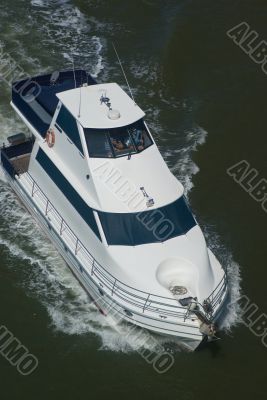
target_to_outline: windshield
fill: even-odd
[[[153,210],[145,211],[137,213],[114,213],[98,212],[98,213],[108,245],[120,245],[133,246],[151,243],[162,242],[181,235],[185,234],[197,224],[183,196],[174,202],[166,206]]]
[[[90,129],[88,128],[84,129],[87,146],[90,157],[105,158],[113,158],[141,152],[153,144],[153,142],[145,125],[142,119],[140,121],[125,127],[109,129]]]

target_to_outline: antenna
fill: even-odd
[[[79,107],[78,118],[82,117],[81,116],[81,102],[82,86],[82,71],[81,74],[81,80],[80,84],[79,97]]]
[[[77,86],[76,78],[75,69],[74,58],[72,58],[73,69],[73,73],[75,85],[75,90]]]
[[[128,87],[130,93],[133,101],[135,102],[131,88],[127,79],[127,77],[122,64],[119,56],[115,46],[114,43],[112,43],[113,47],[119,63],[123,74]]]
[[[80,94],[79,103],[79,107],[78,118],[82,117],[81,116],[81,86],[80,88]]]
[[[75,90],[77,87],[76,75],[75,70],[74,57],[72,58],[73,68],[73,73],[75,85]],[[82,81],[80,87],[80,92],[79,105],[78,118],[80,118],[81,110],[81,89]]]

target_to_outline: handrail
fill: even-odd
[[[188,310],[184,307],[178,305],[178,301],[176,299],[149,293],[132,287],[122,282],[116,278],[100,264],[96,260],[86,247],[80,240],[64,219],[53,205],[28,171],[24,174],[29,178],[31,186],[31,196],[33,197],[39,192],[43,198],[42,200],[44,207],[44,215],[46,218],[54,212],[54,219],[58,221],[58,233],[60,237],[67,236],[73,243],[73,249],[71,250],[76,257],[84,253],[91,270],[90,272],[83,268],[84,271],[88,276],[99,287],[99,283],[106,294],[112,297],[116,297],[121,300],[126,304],[132,305],[142,310],[142,314],[146,311],[183,318],[188,318],[191,316],[186,314]],[[217,296],[222,298],[225,288],[226,283],[225,276],[211,294],[209,298],[212,304]],[[77,258],[82,268],[84,265]],[[218,293],[215,293],[218,288]]]
[[[213,308],[216,307],[217,304],[219,304],[222,297],[222,295],[225,291],[227,286],[227,274],[225,273],[222,279],[219,283],[214,290],[207,299],[209,301]]]

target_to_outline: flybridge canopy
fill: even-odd
[[[77,69],[75,70],[55,72],[51,74],[41,75],[17,81],[12,84],[12,105],[22,118],[25,118],[26,123],[31,129],[33,128],[44,138],[48,130],[58,103],[57,93],[75,88],[76,85],[79,81],[79,84],[95,85],[96,81],[84,70]]]
[[[58,98],[69,111],[80,123],[84,128],[105,129],[115,128],[129,125],[139,120],[146,115],[123,90],[115,83],[110,83],[108,84],[99,84],[65,91],[57,94]]]

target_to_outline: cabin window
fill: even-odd
[[[39,149],[36,158],[38,162],[54,183],[70,203],[92,230],[101,241],[101,237],[97,225],[93,211],[93,209],[89,207],[79,194],[73,187],[70,183],[63,175],[46,154],[42,149]]]
[[[90,157],[105,158],[109,158],[113,157],[113,152],[109,136],[109,132],[104,130],[90,129],[85,129],[85,136],[88,149],[88,150]]]
[[[77,124],[76,120],[64,106],[62,105],[56,122],[62,129],[69,138],[75,145],[82,154],[83,154],[83,150],[80,138],[79,130]]]
[[[128,126],[117,128],[102,130],[104,129],[84,129],[86,142],[87,142],[88,150],[90,157],[101,158],[111,158],[120,157],[141,152],[153,144],[153,142],[143,121],[141,120]]]
[[[168,205],[157,209],[135,213],[114,213],[98,212],[101,224],[106,237],[108,245],[134,246],[152,243],[163,242],[172,238],[185,234],[195,226],[196,222],[190,210],[184,197],[181,197],[174,202]]]

